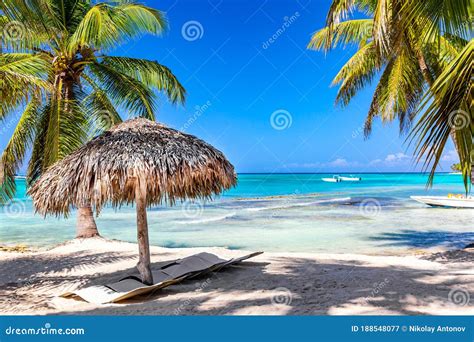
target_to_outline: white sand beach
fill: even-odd
[[[384,256],[349,254],[265,253],[241,264],[160,290],[151,295],[137,297],[115,304],[95,305],[81,300],[57,297],[61,293],[86,286],[110,283],[135,272],[137,244],[99,238],[83,240],[72,240],[50,249],[25,252],[0,252],[0,311],[2,315],[11,314],[151,315],[393,315],[399,314],[462,315],[474,314],[474,306],[471,299],[474,293],[474,251],[462,250],[432,254],[424,253],[402,256]],[[227,258],[243,255],[244,251],[221,248],[164,248],[152,246],[152,263],[180,258],[205,251]]]

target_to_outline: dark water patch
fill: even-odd
[[[219,245],[211,244],[213,245],[201,244],[192,244],[179,242],[171,241],[167,241],[160,245],[166,248],[198,248],[215,247],[219,247],[226,248],[232,250],[239,250],[244,248],[243,246],[233,245]]]
[[[227,246],[222,246],[225,247],[230,250],[240,250],[244,248],[243,246],[231,245]]]
[[[172,241],[167,241],[163,243],[162,246],[166,248],[185,248],[196,247],[192,245],[187,243],[179,243]]]
[[[368,238],[369,240],[382,242],[382,246],[408,247],[425,248],[443,246],[450,248],[462,248],[466,245],[474,241],[474,232],[463,232],[437,231],[426,231],[402,230],[397,233],[382,233],[377,236]]]
[[[341,203],[341,205],[361,206],[372,205],[381,207],[400,206],[402,205],[402,200],[398,198],[392,197],[352,197],[349,201]]]

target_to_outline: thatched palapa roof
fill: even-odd
[[[42,214],[67,215],[71,207],[79,207],[90,204],[98,213],[106,203],[110,203],[115,207],[135,201],[135,188],[138,178],[146,182],[147,205],[167,203],[172,204],[177,200],[189,198],[207,198],[235,185],[236,177],[233,167],[221,152],[205,142],[195,137],[146,119],[138,118],[121,123],[95,138],[61,161],[55,164],[33,185],[29,191],[37,211]]]

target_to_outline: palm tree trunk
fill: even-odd
[[[76,238],[89,238],[93,237],[100,236],[93,216],[93,212],[90,206],[78,208],[77,220],[76,231]]]
[[[78,208],[76,228],[76,238],[89,238],[93,237],[100,236],[97,227],[94,217],[91,205],[88,205]],[[69,79],[64,80],[64,98],[69,101],[74,100],[73,85],[73,81]],[[67,101],[64,110],[67,111],[69,110],[68,103]]]
[[[418,63],[424,79],[428,84],[431,87],[434,82],[432,75],[427,64],[424,56],[422,52],[418,50],[417,55]]]

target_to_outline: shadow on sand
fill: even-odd
[[[53,297],[68,284],[80,287],[110,283],[136,272],[134,266],[110,273],[99,273],[100,265],[124,261],[135,262],[137,256],[109,253],[98,253],[86,255],[70,255],[60,262],[51,256],[27,256],[0,262],[0,273],[2,277],[0,284],[0,307],[9,308],[9,313],[21,313],[25,303],[50,314],[113,315],[210,315],[253,314],[265,306],[267,314],[308,315],[322,315],[340,313],[351,306],[363,304],[356,314],[373,314],[379,312],[410,315],[424,313],[418,308],[435,303],[439,306],[453,307],[448,300],[449,291],[454,287],[471,285],[461,271],[456,277],[440,277],[428,267],[423,270],[405,267],[377,267],[364,265],[356,261],[322,262],[301,258],[272,257],[270,263],[248,261],[221,271],[191,279],[149,295],[136,297],[117,304],[96,306],[73,299],[63,299],[71,302],[68,310],[62,310],[50,304]],[[35,274],[22,273],[22,265],[34,263]],[[169,253],[156,253],[151,257],[155,260],[171,260]],[[284,265],[277,270],[271,267],[275,264]],[[69,270],[75,271],[65,276],[61,273]],[[160,266],[163,262],[153,263],[153,267]],[[78,310],[73,309],[76,301]],[[32,295],[30,289],[36,289]],[[474,293],[468,293],[473,299]]]

